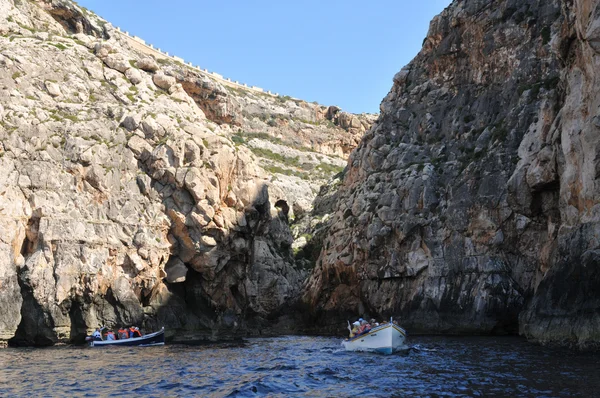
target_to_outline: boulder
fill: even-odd
[[[159,67],[158,63],[152,58],[150,57],[146,57],[136,61],[136,65],[139,69],[152,73],[156,72],[159,68]]]
[[[62,93],[59,85],[55,82],[50,81],[46,81],[44,82],[47,92],[53,97],[58,97],[62,95]]]
[[[121,126],[125,127],[127,130],[132,131],[136,130],[140,125],[142,119],[142,115],[138,113],[134,114],[131,114],[124,116],[122,121],[121,122]]]
[[[125,75],[130,82],[135,85],[136,85],[142,82],[142,76],[139,70],[135,68],[129,68],[125,71]]]
[[[128,61],[122,54],[116,53],[109,53],[106,57],[102,58],[103,62],[110,68],[118,71],[122,73],[125,73],[127,69],[131,68],[131,67]]]
[[[174,77],[165,75],[161,73],[157,73],[153,75],[153,81],[157,87],[158,87],[167,91],[169,91],[170,88],[176,84],[176,80]]]

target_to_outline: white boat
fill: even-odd
[[[342,345],[346,351],[371,351],[386,354],[390,354],[404,347],[404,343],[406,338],[406,332],[403,328],[391,322],[383,324],[372,329],[368,332],[342,342]]]

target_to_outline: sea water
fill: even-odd
[[[515,337],[408,337],[408,351],[388,356],[370,353],[344,352],[340,345],[341,339],[318,337],[291,336],[287,337],[251,339],[242,344],[201,346],[169,345],[158,347],[60,347],[41,349],[0,349],[0,396],[103,396],[114,395],[157,396],[248,397],[261,396],[285,397],[420,396],[543,397],[578,396],[587,397],[600,396],[600,355],[538,346]]]

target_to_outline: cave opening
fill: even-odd
[[[275,208],[279,209],[278,210],[279,215],[283,218],[287,220],[290,208],[286,201],[282,199],[279,199],[275,204]]]

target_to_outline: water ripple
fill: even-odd
[[[0,349],[0,396],[98,396],[134,394],[138,396],[277,397],[304,396],[317,397],[342,396],[425,396],[463,397],[468,396],[533,396],[538,397],[595,396],[600,390],[600,381],[597,376],[600,366],[600,356],[546,348],[529,344],[518,338],[472,338],[427,337],[411,339],[412,349],[401,355],[383,356],[367,353],[349,353],[341,350],[339,338],[295,337],[252,339],[242,346],[213,346],[195,347],[168,345],[163,347],[129,348],[118,347],[92,348],[61,347],[44,349]]]

